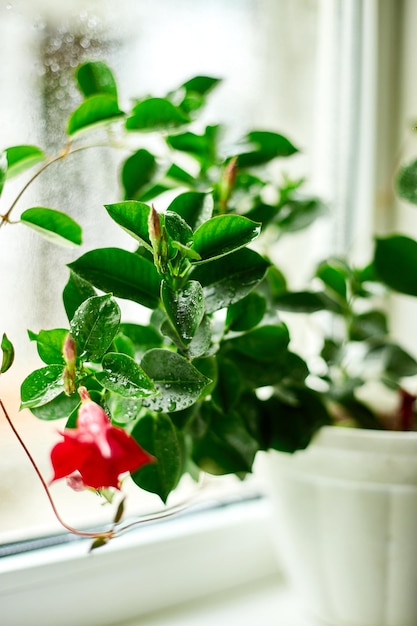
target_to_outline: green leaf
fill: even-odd
[[[388,334],[388,323],[386,314],[384,312],[377,310],[373,310],[355,315],[351,321],[349,328],[349,336],[352,341],[362,341],[378,337],[384,336]]]
[[[107,404],[111,415],[112,422],[123,427],[137,420],[142,409],[142,403],[140,398],[128,397],[122,396],[116,393],[112,393],[107,400]]]
[[[14,359],[15,354],[13,345],[4,332],[2,338],[0,347],[2,352],[2,360],[0,369],[0,373],[4,373],[12,366]]]
[[[271,357],[269,361],[259,358],[259,355],[249,356],[246,354],[242,359],[242,352],[234,352],[230,350],[227,353],[228,358],[232,358],[239,370],[246,386],[252,389],[268,386],[274,386],[278,387],[288,380],[302,380],[307,376],[306,366],[302,359],[287,350],[287,348],[282,347],[276,354],[274,358]]]
[[[98,373],[96,377],[102,386],[120,395],[135,398],[144,398],[157,392],[151,380],[141,367],[136,363],[134,359],[126,355],[112,352],[104,355],[102,362],[103,372]]]
[[[316,271],[316,276],[321,279],[324,284],[333,292],[344,300],[346,300],[347,294],[346,273],[344,268],[331,261],[323,261],[318,267]]]
[[[196,402],[203,388],[208,384],[209,380],[204,376],[188,361],[180,355],[170,351],[156,348],[146,352],[142,360],[141,366],[153,381],[160,395],[144,400],[143,404],[153,410],[172,412],[183,410]]]
[[[201,192],[189,191],[181,194],[176,197],[169,206],[169,210],[176,213],[182,217],[192,230],[195,230],[204,223],[211,218],[213,210],[213,199],[211,195]]]
[[[221,79],[207,76],[199,76],[192,77],[192,78],[185,82],[182,86],[188,94],[191,93],[196,93],[201,95],[205,95],[208,93],[221,82]]]
[[[259,236],[261,225],[239,215],[221,215],[212,218],[201,225],[195,232],[192,248],[200,255],[202,259],[201,263],[210,260],[217,259],[242,248]]]
[[[120,323],[120,310],[118,305],[110,295],[94,296],[82,303],[75,313],[70,325],[70,331],[77,347],[77,354],[83,361],[90,360],[94,361],[101,358],[106,353],[118,330]]]
[[[165,504],[170,493],[177,485],[180,478],[183,463],[182,458],[182,451],[177,431],[169,417],[163,413],[155,415],[148,415],[139,420],[132,432],[132,436],[142,447],[156,458],[156,463],[148,464],[144,466],[138,471],[131,474],[133,481],[141,488],[159,495]]]
[[[239,370],[232,359],[218,358],[218,365],[217,384],[212,393],[212,397],[213,401],[217,407],[226,413],[230,411],[236,406],[241,394],[243,386],[242,383],[242,378]]]
[[[165,228],[172,242],[181,243],[181,248],[189,246],[193,239],[193,234],[191,228],[181,216],[174,212],[167,210],[164,218]],[[194,255],[198,258],[198,255]]]
[[[388,375],[399,378],[417,375],[417,362],[415,358],[398,345],[393,343],[387,345],[385,349],[385,369]]]
[[[7,170],[7,159],[6,152],[1,150],[0,155],[0,196],[1,196],[4,186],[6,180]]]
[[[242,168],[260,165],[279,157],[288,157],[298,152],[298,150],[287,138],[280,134],[267,131],[253,131],[247,134],[247,140],[255,148],[247,152],[242,153],[237,156],[237,163],[238,167]]]
[[[114,296],[131,300],[151,309],[157,308],[159,304],[159,294],[160,278],[154,264],[139,255],[116,248],[104,248],[88,252],[74,262],[68,265],[71,270],[100,290],[114,294]]]
[[[175,291],[164,281],[162,283],[161,292],[162,300],[169,318],[180,337],[185,344],[189,344],[193,338],[204,316],[204,299],[203,290],[199,282],[190,280],[186,283],[183,289]]]
[[[175,90],[167,95],[174,102],[178,102],[181,97],[182,99],[179,105],[180,108],[187,113],[191,113],[199,109],[205,104],[207,94],[218,84],[219,80],[215,78],[204,76],[195,76]]]
[[[415,160],[401,168],[396,177],[395,184],[396,191],[401,198],[413,204],[417,204],[417,160]]]
[[[152,251],[152,247],[150,242],[148,230],[148,221],[150,210],[149,206],[140,202],[131,200],[108,205],[104,205],[111,218],[123,228],[127,232],[140,242],[150,251]]]
[[[170,128],[179,126],[189,122],[189,118],[177,107],[168,100],[161,98],[148,98],[135,105],[132,112],[132,116],[128,117],[126,121],[126,128],[129,130],[153,130]]]
[[[191,276],[194,280],[198,280],[203,285],[206,312],[210,313],[227,307],[243,298],[263,279],[268,268],[269,263],[253,250],[243,248],[227,256],[227,264],[223,258],[193,268]]]
[[[301,292],[287,292],[279,293],[273,297],[273,301],[278,310],[288,311],[296,313],[312,313],[318,311],[326,310],[338,313],[343,313],[343,307],[337,302],[329,297],[323,292],[299,291]]]
[[[147,150],[143,149],[139,149],[126,159],[123,165],[121,175],[122,184],[125,191],[125,200],[131,200],[138,199],[143,190],[151,181],[156,171],[156,158]]]
[[[193,338],[187,347],[187,356],[191,359],[196,359],[205,356],[211,347],[212,337],[212,327],[210,318],[208,316],[204,316],[202,321],[195,333]]]
[[[122,323],[120,326],[120,333],[129,338],[134,347],[135,353],[135,358],[141,358],[145,352],[152,348],[161,347],[163,339],[159,332],[152,326],[148,326],[129,323]]]
[[[177,185],[173,184],[169,181],[165,182],[165,178],[160,182],[152,183],[144,188],[138,195],[138,199],[143,202],[148,202],[155,199],[158,196],[162,194],[175,188]]]
[[[260,417],[266,441],[266,447],[285,452],[291,453],[297,450],[306,448],[315,432],[322,426],[330,423],[329,416],[320,395],[309,389],[301,387],[290,387],[291,392],[297,401],[293,404],[289,404],[274,396],[262,404],[262,413]]]
[[[63,301],[68,320],[71,321],[78,307],[86,300],[91,297],[97,295],[91,284],[83,279],[73,272],[71,270],[69,279],[63,290]]]
[[[373,261],[377,276],[385,284],[392,289],[398,292],[413,296],[417,296],[417,241],[405,236],[397,235],[393,235],[389,237],[376,239],[376,246]]]
[[[273,299],[280,295],[287,291],[287,282],[285,277],[281,270],[275,266],[271,265],[268,269],[267,275],[267,279],[268,289]]]
[[[80,104],[70,116],[68,120],[67,133],[70,136],[94,124],[113,121],[116,118],[125,115],[119,108],[117,100],[114,96],[100,93],[90,96]]]
[[[177,183],[186,184],[184,185],[191,186],[194,184],[195,180],[194,176],[193,176],[185,170],[174,163],[170,165],[165,175],[167,179],[171,179]]]
[[[193,460],[205,471],[216,475],[232,473],[246,473],[251,471],[255,456],[259,447],[256,441],[248,432],[242,418],[236,410],[226,413],[216,411],[213,407],[203,406],[203,416],[207,423],[207,429],[205,435],[201,438],[196,440],[193,449]]]
[[[227,346],[237,352],[244,355],[262,362],[274,362],[282,351],[286,352],[289,344],[289,334],[288,329],[284,323],[280,325],[268,325],[262,326],[227,341]]]
[[[342,406],[343,413],[349,416],[354,420],[357,427],[381,430],[381,422],[372,410],[368,406],[357,400],[354,394],[350,389],[336,398],[336,402]]]
[[[53,330],[41,330],[38,334],[28,331],[29,338],[33,341],[36,341],[38,354],[45,364],[62,364],[62,368],[65,364],[62,352],[64,341],[69,331],[65,329],[55,329]]]
[[[328,365],[336,364],[337,363],[341,363],[343,356],[343,348],[340,342],[336,341],[332,338],[324,338],[323,346],[320,352],[320,355]]]
[[[2,172],[5,177],[10,178],[17,175],[33,166],[35,164],[45,160],[46,156],[40,148],[30,145],[20,145],[18,146],[14,146],[6,149],[5,152],[7,160],[6,169],[2,166]]]
[[[33,229],[52,242],[67,247],[71,247],[82,244],[82,231],[80,226],[69,216],[59,211],[52,209],[40,207],[36,207],[25,210],[20,217],[21,223]]]
[[[169,146],[176,150],[190,154],[200,162],[206,168],[215,161],[216,147],[216,140],[219,128],[218,126],[207,126],[204,133],[200,135],[192,132],[187,132],[168,136],[166,140]]]
[[[390,378],[397,380],[404,377],[417,375],[417,363],[416,359],[398,345],[392,342],[385,341],[372,345],[367,354],[366,359],[375,362],[376,359],[380,362],[380,366]]]
[[[75,393],[69,397],[65,393],[61,393],[49,402],[41,406],[31,407],[30,410],[37,418],[47,421],[62,419],[69,419],[72,415],[76,414],[81,403],[79,395]]]
[[[30,408],[44,405],[52,401],[64,391],[64,385],[62,376],[63,370],[62,365],[49,365],[49,366],[36,370],[26,377],[21,386],[21,408]]]
[[[230,330],[237,331],[246,331],[256,326],[262,320],[266,310],[266,301],[264,297],[255,292],[252,292],[244,298],[228,308],[226,318],[226,325]]]
[[[317,218],[327,214],[327,207],[319,200],[315,198],[309,198],[307,199],[296,199],[288,201],[281,208],[276,221],[281,231],[287,233],[299,231],[311,225]]]
[[[113,97],[117,100],[117,88],[115,79],[111,71],[107,65],[100,61],[95,61],[81,64],[76,71],[76,78],[80,89],[83,95],[87,97],[98,94],[106,94]]]
[[[134,359],[136,358],[135,349],[133,342],[125,335],[119,331],[113,340],[112,349],[115,352],[119,353],[124,354]]]

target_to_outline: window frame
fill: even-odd
[[[6,626],[20,626],[26,622],[34,626],[104,626],[138,618],[152,612],[274,575],[279,571],[270,532],[270,504],[260,495],[249,498],[201,504],[171,518],[143,525],[90,553],[88,540],[81,540],[0,558],[0,622]]]

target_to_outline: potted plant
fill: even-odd
[[[90,489],[111,500],[121,490],[123,478],[128,474],[138,487],[158,494],[164,503],[185,473],[195,477],[202,471],[217,474],[233,473],[242,476],[251,472],[256,452],[273,448],[290,452],[306,446],[317,429],[330,419],[321,395],[307,383],[309,372],[305,361],[290,349],[290,332],[277,313],[273,297],[285,289],[285,279],[271,261],[254,249],[254,242],[268,224],[278,224],[282,232],[304,228],[324,211],[319,200],[301,195],[301,182],[285,179],[278,184],[268,177],[266,165],[280,157],[288,157],[298,151],[288,139],[274,131],[250,131],[236,150],[225,147],[220,126],[199,124],[198,115],[217,79],[197,75],[164,97],[138,98],[131,109],[121,108],[116,82],[111,70],[101,61],[80,65],[75,75],[82,99],[68,119],[66,144],[56,156],[49,157],[37,146],[14,146],[5,150],[1,163],[1,187],[12,175],[35,168],[24,188],[54,162],[95,144],[97,131],[104,134],[107,145],[120,145],[121,137],[136,140],[120,170],[124,199],[102,208],[131,238],[130,250],[112,247],[91,250],[69,263],[69,279],[63,290],[63,302],[68,319],[67,328],[28,330],[43,365],[28,376],[21,384],[21,405],[43,420],[63,419],[65,423],[51,453],[52,481],[65,478],[73,489]],[[79,245],[82,229],[70,216],[55,209],[31,206],[22,212],[18,221],[56,241]],[[117,534],[123,510],[121,499],[111,529],[92,531],[96,547]],[[1,379],[13,364],[13,344],[5,329],[2,341]],[[124,321],[119,306],[124,299],[135,303],[142,319]],[[2,213],[1,228],[16,220],[16,200]],[[2,412],[14,428],[4,401],[0,400]],[[52,493],[44,477],[40,477],[50,498]]]
[[[88,251],[69,263],[69,278],[63,289],[63,302],[68,319],[67,328],[29,330],[43,364],[22,382],[21,400],[38,418],[65,420],[52,453],[53,479],[66,478],[73,489],[91,489],[110,501],[122,493],[123,480],[128,474],[138,487],[158,494],[165,503],[183,475],[234,473],[241,477],[251,472],[258,452],[273,450],[264,457],[279,467],[267,484],[277,483],[280,551],[313,613],[337,626],[414,626],[417,618],[414,597],[415,566],[412,556],[417,507],[413,388],[404,382],[417,374],[416,359],[391,338],[383,297],[391,289],[413,296],[417,293],[413,279],[417,242],[399,235],[376,239],[373,257],[366,267],[357,267],[347,259],[328,258],[313,271],[314,288],[293,292],[283,274],[257,246],[265,231],[285,233],[309,226],[325,210],[319,199],[303,196],[302,181],[271,178],[268,164],[296,152],[295,146],[279,133],[261,130],[249,132],[242,143],[230,149],[219,125],[204,125],[199,115],[217,79],[196,76],[165,96],[139,98],[130,109],[120,105],[115,78],[105,63],[84,63],[75,74],[82,100],[68,119],[66,146],[53,158],[35,146],[15,146],[4,151],[0,171],[0,189],[13,175],[33,169],[29,183],[53,163],[98,142],[117,147],[126,136],[130,147],[120,170],[123,199],[102,209],[131,237],[131,249],[103,248]],[[19,222],[59,242],[81,243],[81,228],[70,216],[48,208],[32,207],[21,212]],[[305,314],[322,332],[319,353],[311,360],[292,352],[288,327],[282,320],[289,313]],[[396,398],[396,411],[379,410],[366,393],[371,382],[381,384]],[[94,546],[103,545],[122,528],[123,499],[119,497],[112,526],[88,534],[95,538]],[[400,195],[415,202],[415,163],[402,170],[396,183]],[[13,363],[13,344],[4,328],[0,383]],[[122,320],[120,305],[126,299],[136,304],[139,320]],[[17,220],[15,201],[1,214],[1,228]],[[5,402],[0,398],[1,411],[10,419]],[[48,496],[52,489],[41,475]]]
[[[413,555],[416,547],[414,530],[417,519],[417,441],[415,409],[417,364],[414,356],[396,342],[390,334],[385,297],[394,292],[416,297],[417,241],[396,233],[376,238],[370,263],[365,267],[357,267],[346,259],[330,258],[320,263],[314,273],[314,289],[298,292],[285,291],[276,298],[278,308],[319,316],[326,309],[320,346],[313,370],[317,385],[323,390],[333,425],[321,427],[307,450],[290,455],[271,453],[262,461],[268,478],[266,483],[278,509],[274,534],[289,574],[309,611],[329,624],[341,626],[411,626],[417,622],[417,609],[414,590],[417,579],[417,570]],[[415,203],[415,174],[417,166],[414,162],[401,169],[396,178],[395,187],[400,197]]]

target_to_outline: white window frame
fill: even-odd
[[[269,531],[270,515],[268,502],[262,497],[254,497],[250,499],[206,505],[195,508],[167,520],[141,526],[91,553],[88,541],[82,540],[14,555],[0,559],[0,623],[4,626],[57,626],[101,626],[114,625],[166,608],[275,575],[278,569]]]

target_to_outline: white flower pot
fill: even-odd
[[[417,433],[386,432],[332,427],[323,427],[307,449],[291,455],[272,452],[263,456],[260,466],[276,512],[274,535],[277,541],[280,557],[306,608],[324,624],[335,626],[417,626]]]

